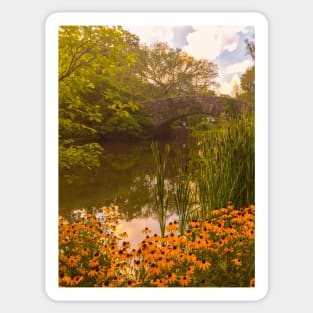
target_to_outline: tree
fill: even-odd
[[[240,81],[240,85],[242,92],[239,96],[239,100],[240,99],[246,102],[254,104],[255,100],[255,66],[253,63],[253,66],[249,67],[243,75],[241,76]],[[247,50],[248,54],[249,54],[253,61],[255,61],[255,42],[246,40]]]
[[[249,93],[254,93],[255,91],[255,67],[253,64],[253,66],[247,69],[245,73],[241,76],[241,80],[240,85],[241,83],[241,88],[244,92]]]
[[[251,57],[253,60],[254,62],[255,60],[255,42],[250,40],[250,41],[247,39],[245,40],[247,52]]]
[[[134,56],[130,53],[134,46],[138,45],[138,38],[119,27],[93,26],[61,26],[59,30],[59,163],[60,169],[71,169],[77,167],[85,167],[90,168],[99,165],[99,157],[102,152],[102,147],[92,139],[97,132],[96,125],[103,121],[101,101],[105,103],[105,96],[100,88],[101,95],[97,94],[97,89],[100,81],[103,87],[114,85],[113,77],[120,71],[135,62]],[[107,101],[112,105],[120,99],[111,98]],[[91,93],[94,97],[93,101],[89,101],[88,97]]]
[[[217,76],[217,66],[205,59],[197,60],[179,49],[170,48],[167,43],[163,43],[159,42],[151,47],[143,47],[139,60],[139,66],[140,70],[138,75],[140,76],[143,83],[150,87],[150,92],[155,98],[160,97],[167,97],[176,96],[199,93],[207,93],[212,92],[212,88],[215,84],[214,80]]]

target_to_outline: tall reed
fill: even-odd
[[[154,171],[156,179],[156,184],[154,190],[154,194],[159,223],[160,227],[161,235],[163,238],[165,233],[166,219],[166,214],[169,204],[169,196],[168,191],[165,184],[166,178],[166,172],[167,166],[170,151],[170,147],[167,143],[164,150],[163,157],[162,155],[159,146],[157,142],[151,142],[151,148],[153,157],[154,165]]]
[[[254,202],[255,192],[255,166],[254,115],[251,113],[246,113],[232,119],[224,123],[222,127],[208,132],[204,134],[197,134],[196,137],[199,144],[197,157],[193,157],[198,161],[195,162],[199,201],[201,210],[203,217],[207,216],[212,209],[225,206],[230,199],[236,207],[242,207]]]
[[[174,159],[172,163],[174,181],[173,188],[173,195],[176,209],[179,219],[179,231],[182,236],[186,230],[186,226],[188,222],[191,211],[191,198],[192,194],[191,185],[190,173],[189,162],[189,158],[178,152],[177,156]]]

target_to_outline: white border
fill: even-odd
[[[162,13],[142,12],[138,13],[122,12],[98,13],[54,13],[47,18],[45,27],[45,169],[45,289],[48,296],[54,300],[67,300],[126,301],[153,301],[157,300],[168,301],[228,301],[259,300],[265,297],[268,291],[268,23],[265,17],[258,13],[209,13],[205,12],[193,13]],[[256,144],[255,148],[256,166],[256,240],[255,245],[256,249],[255,288],[96,288],[58,288],[58,281],[58,141],[58,29],[59,25],[120,25],[130,26],[143,25],[148,26],[159,25],[242,26],[253,26],[255,30],[256,56],[256,112]]]

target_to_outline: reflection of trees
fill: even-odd
[[[143,149],[140,146],[136,145],[128,145],[122,144],[122,148],[120,144],[110,148],[110,150],[105,153],[104,156],[104,160],[106,163],[112,167],[112,169],[120,171],[129,169],[136,165],[140,158],[141,153]]]
[[[111,144],[103,147],[106,154],[102,162],[101,167],[91,172],[85,170],[73,173],[77,177],[69,184],[64,177],[60,177],[59,203],[59,214],[69,219],[72,210],[86,208],[99,208],[113,204],[118,205],[120,212],[125,214],[126,220],[156,216],[154,198],[153,187],[155,180],[153,174],[152,157],[149,145],[142,146],[130,144]],[[167,188],[171,188],[172,182],[169,176],[166,180]],[[176,149],[180,149],[181,145],[177,144],[173,144],[173,157]],[[174,207],[174,204],[170,198],[170,207]],[[169,173],[170,177],[173,174]]]
[[[104,147],[105,151],[110,151],[104,159],[100,168],[91,173],[84,172],[76,173],[77,177],[72,184],[68,184],[65,180],[60,177],[60,215],[67,216],[72,209],[108,206],[112,203],[118,205],[121,212],[125,213],[128,220],[137,217],[150,216],[153,212],[153,196],[150,191],[151,177],[151,158],[149,150],[145,150],[137,145],[128,145],[115,145]]]

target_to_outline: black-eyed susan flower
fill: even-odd
[[[177,277],[175,273],[170,273],[166,276],[165,280],[166,284],[172,285],[173,284],[177,281]]]
[[[65,275],[62,279],[62,283],[63,282],[68,285],[71,285],[72,283],[72,279],[69,275]]]
[[[190,265],[187,270],[186,273],[188,275],[192,275],[194,273],[195,267],[196,266]]]
[[[233,259],[232,260],[232,261],[235,265],[240,266],[241,266],[241,261],[237,258]]]
[[[83,279],[83,276],[75,276],[72,281],[73,281],[74,285],[78,285]]]
[[[128,287],[135,287],[142,284],[142,281],[139,279],[138,279],[134,281],[133,280],[130,286]]]
[[[147,274],[151,276],[155,275],[159,275],[161,272],[160,267],[155,263],[151,263],[150,268],[149,266],[148,272]]]
[[[166,227],[166,231],[171,232],[176,231],[177,229],[177,221],[176,223],[174,222],[170,222],[168,226]]]
[[[121,234],[120,232],[119,237],[123,238],[127,238],[128,236],[129,235],[125,232],[122,233]]]
[[[255,287],[255,278],[252,278],[250,281],[250,287],[253,287],[251,288]]]
[[[197,259],[196,263],[195,263],[199,269],[204,271],[204,270],[208,269],[211,265],[208,261],[199,259]]]
[[[248,230],[246,234],[249,239],[254,239],[255,238],[255,234],[254,229],[249,229],[251,230]]]
[[[142,230],[142,234],[143,233],[147,234],[152,232],[152,230],[147,227],[146,227]]]
[[[98,258],[95,257],[93,258],[90,260],[89,259],[88,266],[92,268],[94,267],[97,267],[99,264]]]
[[[70,267],[76,267],[80,259],[80,257],[78,256],[70,256],[67,262]]]
[[[172,258],[166,258],[162,264],[163,268],[167,269],[168,270],[172,268],[175,264]]]
[[[87,275],[90,277],[93,277],[97,275],[97,271],[94,269],[92,270],[90,270]]]
[[[184,287],[189,285],[191,281],[191,278],[190,277],[186,275],[187,276],[181,276],[178,281],[180,285]]]
[[[86,248],[84,248],[80,251],[80,255],[85,256],[87,256],[89,253],[89,249],[85,247]]]

